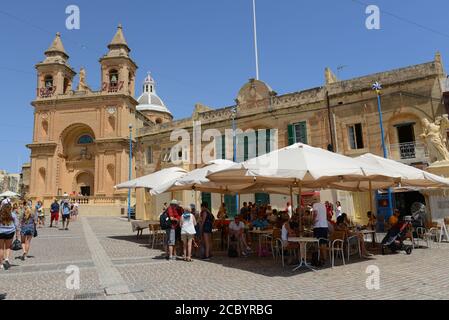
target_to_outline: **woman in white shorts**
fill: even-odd
[[[196,234],[196,230],[195,227],[197,223],[194,215],[187,208],[182,216],[180,221],[181,227],[181,237],[183,244],[183,260],[185,261],[192,262],[191,256],[192,248],[192,241]]]

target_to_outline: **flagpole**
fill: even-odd
[[[255,55],[256,73],[256,80],[259,80],[259,66],[258,49],[257,34],[257,30],[256,11],[256,2],[257,1],[253,0],[253,17],[254,35],[254,43]]]

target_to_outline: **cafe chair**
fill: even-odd
[[[345,232],[343,231],[334,231],[331,236],[330,241],[330,250],[329,250],[332,268],[334,267],[335,263],[335,257],[336,255],[341,257],[344,266],[345,264],[345,254],[344,250],[345,240],[344,242],[345,236]]]
[[[354,235],[354,236],[347,237],[345,245],[346,245],[347,249],[347,259],[349,263],[350,257],[350,256],[358,253],[360,258],[362,256],[361,251],[360,242],[358,236]]]

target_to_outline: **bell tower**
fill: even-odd
[[[37,98],[50,98],[59,95],[64,95],[71,92],[73,79],[76,73],[69,65],[68,62],[69,57],[66,52],[62,43],[60,33],[57,33],[56,36],[51,45],[45,52],[46,59],[36,65],[37,75]]]
[[[116,33],[110,44],[108,46],[109,52],[100,59],[102,74],[101,78],[102,80],[102,91],[109,93],[122,93],[127,95],[134,96],[135,92],[135,79],[137,66],[133,60],[129,57],[130,50],[124,36],[122,25],[119,25]]]

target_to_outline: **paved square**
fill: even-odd
[[[228,258],[223,252],[217,253],[211,261],[195,261],[191,263],[180,261],[167,261],[161,257],[161,251],[148,247],[148,234],[137,240],[128,221],[116,218],[83,218],[72,224],[69,231],[47,228],[39,229],[39,237],[33,240],[29,259],[23,262],[13,258],[11,270],[0,270],[0,294],[6,294],[6,299],[167,299],[241,299],[248,300],[273,299],[449,299],[449,279],[448,275],[449,243],[436,244],[430,249],[421,248],[414,250],[410,256],[400,253],[393,255],[376,255],[370,260],[351,259],[349,265],[332,268],[327,267],[315,272],[306,271],[292,272],[292,266],[282,267],[279,261],[275,263],[271,257]],[[380,269],[380,290],[370,290],[366,289],[367,268],[372,264]],[[71,274],[66,274],[66,268],[72,265],[80,269],[80,288],[72,290],[67,288],[66,283]],[[20,253],[13,253],[14,257],[19,257]]]

